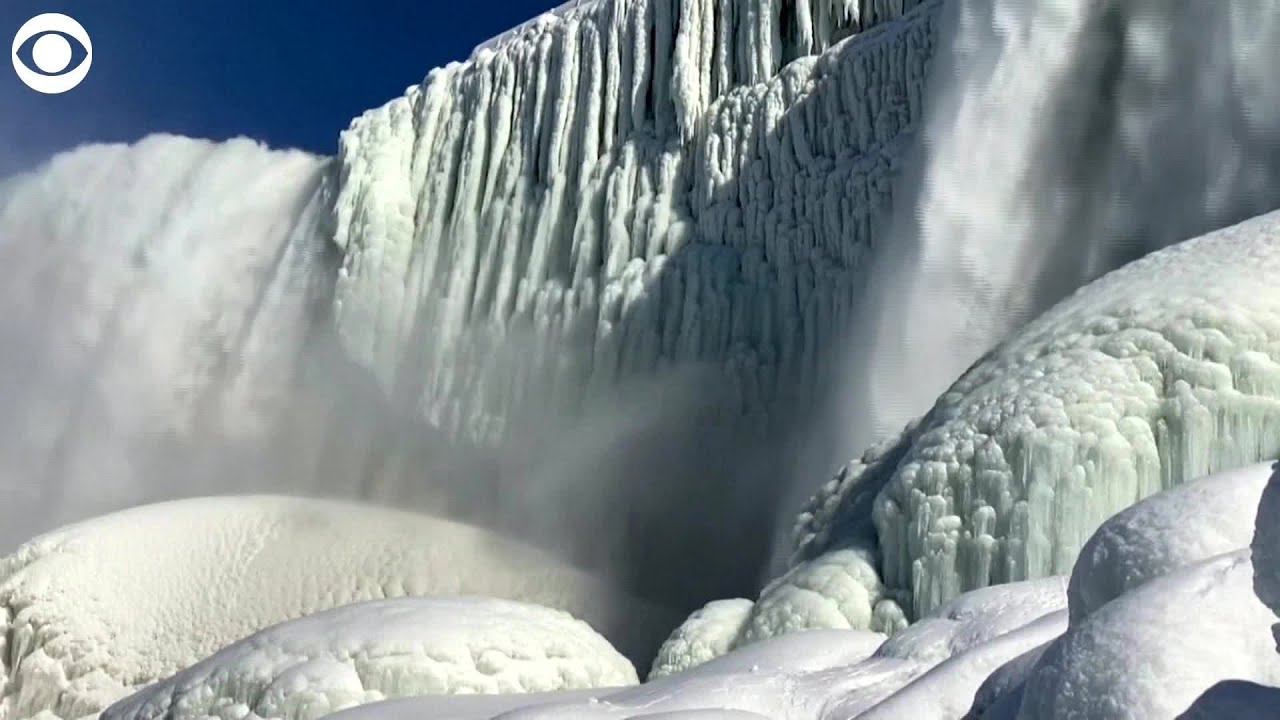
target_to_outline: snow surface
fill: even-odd
[[[348,605],[277,625],[228,646],[207,659],[106,709],[101,720],[197,720],[202,718],[284,720],[312,720],[346,708],[392,698],[427,695],[531,693],[568,689],[613,688],[637,683],[633,666],[586,624],[561,611],[511,601],[473,598],[405,598]]]
[[[886,594],[906,593],[908,614],[924,614],[966,590],[1019,579],[1070,572],[1081,546],[1108,516],[1156,492],[1223,469],[1248,465],[1280,454],[1280,439],[1268,430],[1280,422],[1280,298],[1272,280],[1280,265],[1275,243],[1280,234],[1280,213],[1271,213],[1150,255],[1089,285],[1035,321],[972,368],[940,400],[925,420],[827,485],[798,521],[796,560],[803,566],[828,551],[876,543]],[[872,507],[875,534],[868,533],[866,513]]]
[[[1265,486],[1273,473],[1273,464],[1266,463],[1216,474],[1157,494],[1107,520],[1085,545],[1073,570],[1069,590],[1071,620],[1076,623],[1108,602],[1151,580],[1218,555],[1248,547],[1253,535],[1253,526],[1241,520],[1255,514]]]
[[[1189,708],[1205,692],[1223,680],[1245,680],[1272,686],[1280,685],[1280,660],[1268,630],[1275,617],[1253,594],[1250,552],[1246,549],[1222,555],[1146,583],[1098,609],[1054,643],[1045,652],[1027,680],[1018,719],[1045,720],[1052,718],[1173,718]]]
[[[1066,629],[1065,579],[1044,580],[987,589],[953,603],[936,621],[907,629],[872,653],[872,645],[880,638],[861,630],[811,630],[763,640],[692,668],[652,679],[639,687],[557,699],[553,696],[538,697],[528,707],[460,705],[457,700],[413,699],[367,706],[342,715],[343,720],[392,720],[431,717],[510,720],[636,718],[712,718],[765,717],[774,720],[841,720],[857,717],[937,717],[936,712],[955,710],[957,718],[967,710],[986,674],[1027,651],[1049,641]]]
[[[265,627],[347,603],[405,596],[442,595],[482,595],[531,602],[570,612],[592,624],[624,648],[667,624],[666,618],[595,579],[532,550],[475,528],[416,514],[340,502],[277,497],[227,497],[161,503],[98,518],[34,539],[0,564],[4,682],[0,718],[24,718],[44,709],[65,720],[99,711],[143,685],[162,679]]]

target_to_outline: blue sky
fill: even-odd
[[[222,139],[242,134],[279,146],[295,146],[326,154],[335,151],[338,134],[354,116],[395,96],[420,81],[430,68],[465,58],[476,44],[549,8],[559,0],[219,0],[0,0],[0,35],[7,50],[16,30],[32,15],[58,11],[77,18],[93,39],[95,60],[84,84],[62,95],[44,96],[21,85],[8,62],[0,66],[0,175],[27,168],[59,150],[92,141],[128,141],[159,131]]]

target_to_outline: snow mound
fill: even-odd
[[[1067,579],[1056,576],[977,590],[960,597],[894,636],[877,651],[877,656],[903,658],[932,664],[943,661],[1052,614],[1065,610],[1067,606]]]
[[[907,593],[904,609],[917,618],[966,591],[990,585],[1069,572],[1086,540],[1109,516],[1156,492],[1223,469],[1246,466],[1280,454],[1280,438],[1270,431],[1280,420],[1280,298],[1273,279],[1280,270],[1280,213],[1270,213],[1154,253],[1104,277],[1075,293],[981,360],[947,391],[928,415],[873,462],[854,464],[799,521],[796,563],[807,563],[829,551],[875,543],[887,593]],[[873,506],[875,538],[863,536],[866,507]]]
[[[763,640],[681,672],[655,678],[637,687],[582,696],[542,696],[525,708],[505,706],[489,715],[482,713],[490,708],[462,707],[457,701],[423,698],[362,707],[343,715],[343,720],[408,720],[415,717],[522,720],[615,720],[662,717],[698,718],[765,717],[775,720],[845,720],[856,717],[959,717],[969,708],[980,685],[994,671],[1055,638],[1067,627],[1064,577],[984,590],[950,604],[934,624],[909,628],[875,650],[882,636],[855,630],[808,630]],[[711,608],[700,619],[713,625],[719,613],[735,622],[744,606],[741,601]]]
[[[1273,471],[1269,463],[1215,474],[1157,494],[1107,520],[1085,545],[1072,573],[1068,594],[1072,623],[1078,622],[1106,603],[1153,579],[1213,557],[1249,546],[1254,530],[1253,519],[1265,486]]]
[[[276,497],[230,497],[179,501],[143,507],[88,521],[36,538],[0,563],[0,636],[4,639],[4,695],[0,702],[0,718],[24,718],[44,710],[67,720],[99,711],[142,686],[168,676],[265,627],[330,608],[361,601],[424,595],[482,595],[537,603],[573,613],[625,644],[637,632],[654,633],[649,611],[601,583],[550,558],[480,530],[426,516],[348,503]]]
[[[1049,614],[1024,626],[969,646],[935,666],[866,712],[858,715],[859,720],[894,720],[900,718],[961,718],[970,710],[979,691],[994,672],[1060,636],[1067,628],[1067,613],[1061,610]]]
[[[420,695],[522,693],[632,685],[638,681],[633,666],[587,625],[565,613],[533,605],[485,598],[403,598],[344,606],[271,627],[222,649],[211,657],[106,709],[101,720],[194,720],[218,716],[224,720],[311,720],[348,707],[393,698]]]
[[[1206,691],[1222,680],[1244,680],[1271,685],[1280,684],[1280,661],[1267,629],[1275,618],[1252,592],[1253,571],[1248,549],[1213,558],[1142,585],[1099,608],[1052,644],[1044,653],[1025,684],[1019,720],[1048,720],[1052,718],[1172,718],[1187,709]]]

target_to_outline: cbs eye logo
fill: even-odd
[[[79,23],[71,17],[57,13],[46,13],[31,18],[18,31],[14,38],[12,48],[12,64],[19,79],[31,89],[47,94],[60,94],[75,88],[86,78],[92,62],[92,45],[89,35]]]

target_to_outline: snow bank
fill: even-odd
[[[1072,622],[1078,622],[1106,603],[1151,580],[1218,555],[1248,547],[1253,535],[1253,519],[1265,486],[1273,471],[1271,462],[1216,474],[1157,494],[1107,520],[1085,545],[1072,573],[1069,589],[1069,602]]]
[[[1280,660],[1267,629],[1275,618],[1252,592],[1253,569],[1246,549],[1217,557],[1148,582],[1094,611],[1046,650],[1025,684],[1019,720],[1086,717],[1094,719],[1145,717],[1158,718],[1176,717],[1219,681],[1231,679],[1274,685],[1280,684]]]
[[[421,515],[337,502],[273,497],[237,497],[180,501],[144,507],[81,523],[32,540],[0,564],[4,681],[0,718],[26,718],[44,709],[65,720],[96,712],[143,685],[164,678],[265,627],[333,607],[366,600],[421,595],[482,595],[531,602],[563,610],[587,620],[623,647],[656,629],[650,611],[596,580],[533,551],[477,529]]]
[[[1150,255],[1089,285],[1035,321],[972,368],[939,401],[930,414],[874,462],[857,464],[823,496],[821,517],[810,511],[801,518],[797,559],[801,564],[846,544],[867,544],[859,519],[872,504],[883,582],[889,595],[907,591],[909,614],[922,615],[968,589],[1070,571],[1085,540],[1111,515],[1156,492],[1223,469],[1245,466],[1280,454],[1280,439],[1268,430],[1280,421],[1280,298],[1273,279],[1280,266],[1280,253],[1272,251],[1280,234],[1280,213],[1271,213]]]
[[[102,720],[196,720],[207,717],[294,720],[313,720],[343,708],[399,697],[448,694],[504,694],[625,686],[638,682],[633,666],[587,625],[565,613],[533,605],[483,598],[405,598],[344,606],[271,627],[224,648],[211,657],[106,709]]]

